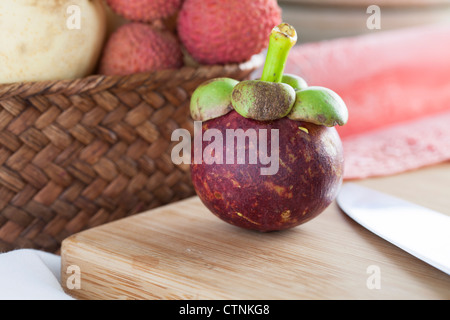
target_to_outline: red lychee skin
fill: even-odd
[[[180,68],[183,64],[183,56],[179,41],[174,35],[169,32],[157,30],[146,24],[142,23],[129,23],[122,26],[112,34],[104,48],[100,63],[99,72],[105,75],[127,75],[136,73],[158,71],[156,70],[175,69]]]
[[[267,47],[271,30],[277,25],[281,23],[281,10],[275,0],[185,0],[179,13],[177,28],[181,41],[191,56],[198,62],[202,64],[218,64],[239,63],[247,61],[254,55],[259,53]]]
[[[289,229],[309,221],[325,210],[335,198],[342,183],[344,158],[341,140],[334,127],[320,126],[305,122],[295,121],[285,118],[270,122],[261,122],[245,118],[233,111],[224,116],[202,123],[203,132],[210,128],[219,129],[226,138],[226,129],[266,129],[269,143],[267,149],[270,156],[270,129],[279,129],[280,160],[278,173],[271,175],[260,175],[260,168],[270,166],[258,164],[248,164],[248,153],[246,164],[219,164],[194,164],[195,149],[203,147],[194,144],[191,166],[191,176],[194,187],[200,199],[211,212],[226,222],[239,227],[265,232]],[[204,149],[210,142],[203,142]],[[224,142],[224,156],[226,151],[225,137]],[[250,145],[247,139],[246,148]]]
[[[180,0],[107,0],[107,3],[113,11],[131,21],[140,22],[148,22],[169,17],[177,13],[181,6],[182,1]]]

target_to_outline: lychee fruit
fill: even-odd
[[[185,0],[178,14],[177,31],[180,39],[189,54],[197,61],[202,64],[217,64],[240,63],[249,60],[252,56],[261,52],[268,44],[268,37],[273,27],[281,23],[281,9],[276,0]]]
[[[126,0],[107,0],[107,3],[113,11],[127,19],[134,22],[150,22],[154,20],[167,18],[175,14],[181,6],[182,0],[132,0],[134,1]]]
[[[180,44],[177,37],[173,34],[167,31],[156,29],[146,23],[131,22],[122,26],[113,33],[106,44],[100,61],[99,72],[105,75],[124,75],[168,69],[176,69],[182,67],[183,63],[183,55]]]

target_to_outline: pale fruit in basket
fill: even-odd
[[[75,0],[71,1],[51,0],[0,0],[0,83],[7,83],[31,81],[73,79],[84,77],[94,72],[104,43],[106,31],[106,12],[103,0]]]

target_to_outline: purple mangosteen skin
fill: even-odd
[[[278,173],[271,175],[262,175],[260,169],[269,167],[260,163],[250,164],[246,153],[247,161],[243,164],[227,164],[224,159],[224,164],[206,164],[204,158],[202,163],[195,164],[194,159],[195,152],[202,152],[210,142],[205,142],[201,145],[194,145],[192,150],[191,173],[192,181],[197,194],[206,207],[219,218],[235,226],[266,232],[292,228],[311,220],[325,210],[334,200],[343,181],[344,158],[342,143],[335,128],[317,125],[308,122],[296,121],[286,118],[265,122],[244,118],[233,110],[224,116],[203,122],[202,132],[212,128],[219,130],[225,138],[227,129],[255,129],[258,133],[260,129],[267,129],[267,152],[270,153],[271,148],[270,131],[277,128],[279,137],[279,162]],[[255,147],[246,139],[246,151],[253,152]],[[224,158],[227,150],[224,138],[223,151]]]

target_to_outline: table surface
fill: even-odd
[[[62,247],[62,284],[66,292],[79,299],[446,299],[450,299],[450,277],[372,233],[352,220],[333,203],[328,209],[316,218],[298,227],[282,232],[262,233],[245,230],[226,224],[211,214],[196,196],[170,205],[136,215],[79,233],[65,240]],[[361,180],[356,183],[385,192],[450,215],[450,162],[393,176]],[[79,267],[81,275],[81,289],[69,289],[67,284],[72,274],[67,272],[69,265]]]

